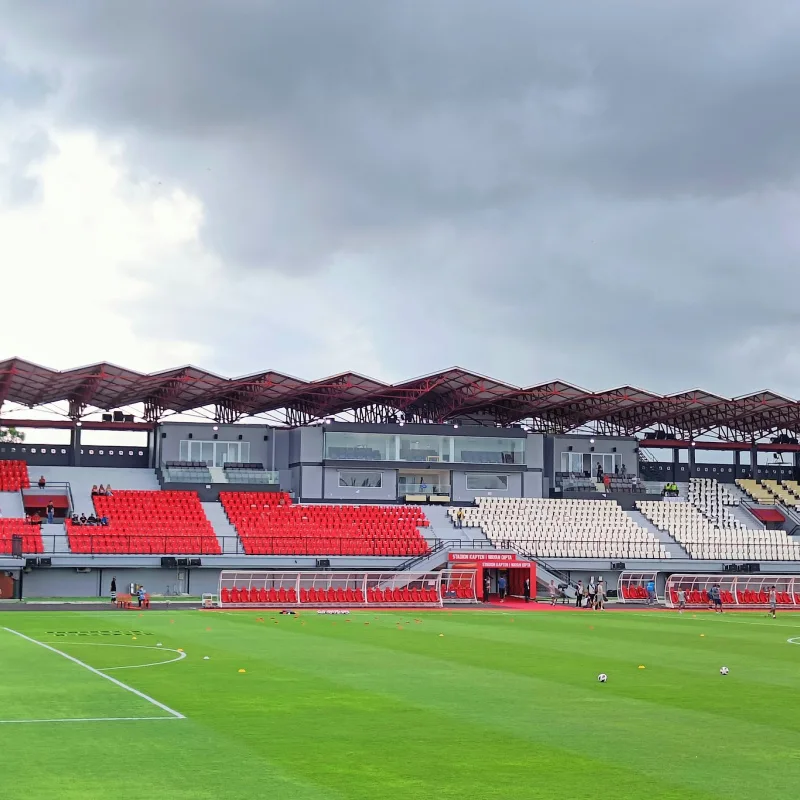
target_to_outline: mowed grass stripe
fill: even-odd
[[[486,724],[495,729],[497,710],[501,710],[501,725],[535,741],[555,743],[581,751],[588,720],[600,713],[609,727],[591,748],[602,751],[605,759],[613,761],[627,758],[627,765],[656,777],[663,773],[663,763],[670,763],[670,780],[711,791],[719,784],[718,771],[745,763],[752,772],[763,766],[761,754],[754,755],[750,744],[756,736],[776,757],[793,758],[790,735],[778,728],[766,728],[727,716],[717,707],[708,712],[696,687],[687,686],[694,708],[675,707],[675,699],[687,696],[674,683],[657,689],[646,701],[607,692],[611,685],[599,686],[590,679],[582,684],[592,689],[576,689],[569,664],[559,666],[559,680],[527,677],[512,673],[504,666],[487,669],[437,663],[441,658],[411,657],[394,649],[388,659],[396,678],[387,685],[378,665],[388,654],[368,652],[369,648],[381,649],[377,640],[367,647],[349,642],[343,653],[327,632],[323,637],[313,636],[314,642],[302,641],[297,652],[292,641],[299,629],[266,629],[265,635],[274,640],[265,659],[295,662],[296,669],[314,674],[317,680],[328,680],[371,692],[405,698],[406,703]],[[799,776],[795,767],[775,779],[776,787],[786,790]],[[645,672],[629,669],[629,687],[645,681]],[[731,692],[726,702],[736,711],[742,702],[741,693]],[[704,684],[731,685],[716,674]],[[726,790],[743,798],[737,780]],[[477,720],[475,707],[495,709]],[[477,698],[475,687],[480,686],[479,701],[474,704],[464,698]],[[404,632],[386,630],[399,641]],[[558,720],[566,712],[575,720]],[[557,724],[548,724],[547,719],[557,719]],[[702,754],[702,763],[692,764]],[[496,733],[487,730],[488,739]],[[301,651],[306,660],[297,659]],[[710,784],[708,774],[715,776]]]
[[[779,704],[760,681],[747,681],[748,665],[766,670],[772,657],[780,670],[788,663],[768,641],[766,632],[749,637],[747,625],[726,646],[742,646],[744,662],[727,680],[700,670],[656,666],[640,672],[628,662],[631,649],[643,650],[654,663],[691,656],[694,644],[684,644],[682,622],[662,615],[596,615],[598,623],[576,614],[521,615],[530,621],[502,624],[503,614],[425,614],[417,626],[409,615],[352,614],[349,621],[313,615],[255,622],[255,615],[216,615],[188,612],[148,617],[147,627],[167,646],[187,649],[189,659],[163,668],[129,671],[130,684],[177,707],[190,716],[179,737],[166,738],[161,730],[153,743],[157,761],[196,790],[192,793],[165,793],[160,774],[137,775],[137,791],[159,797],[241,797],[247,790],[290,798],[414,797],[545,798],[588,792],[621,800],[651,798],[783,798],[799,779],[791,732],[755,723],[747,708],[776,712],[795,707],[792,692],[781,692]],[[125,745],[116,752],[111,742],[79,739],[60,744],[72,752],[66,784],[80,785],[80,762],[96,743],[107,770],[129,770],[133,762]],[[610,684],[600,686],[582,658],[612,663]],[[745,709],[738,719],[707,695],[716,691]],[[35,615],[26,615],[24,632],[39,639]],[[103,796],[94,777],[81,797]],[[713,655],[722,642],[710,636],[706,653]],[[25,737],[33,752],[45,742]],[[446,636],[425,629],[433,620]],[[84,615],[70,615],[70,628]]]

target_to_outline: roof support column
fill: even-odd
[[[751,478],[754,480],[758,480],[759,476],[758,453],[757,446],[755,441],[751,441],[750,455],[751,459]]]
[[[688,463],[689,479],[696,477],[696,461],[695,459],[696,453],[695,442],[691,438],[688,450]]]
[[[70,466],[81,467],[81,428],[79,425],[75,425],[70,431],[70,441],[68,458]]]

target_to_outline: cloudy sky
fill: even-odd
[[[595,390],[628,383],[667,393],[700,385],[730,396],[767,387],[800,397],[800,136],[800,5],[794,0],[770,0],[769,13],[751,0],[604,0],[600,3],[489,0],[0,0],[0,272],[3,278],[0,358],[15,355],[61,369],[105,359],[146,371],[191,362],[230,376],[273,367],[310,380],[350,368],[384,380],[401,380],[456,364],[524,386],[558,377]]]

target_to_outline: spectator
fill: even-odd
[[[100,518],[100,525],[104,526],[108,526],[109,522],[108,517],[104,515]]]
[[[94,526],[98,525],[99,524],[99,520],[98,519],[94,514],[90,514],[90,515],[87,520],[88,524]]]
[[[97,485],[93,485],[91,492],[91,496],[93,497],[98,495],[99,491],[98,492],[98,487]]]
[[[97,491],[97,495],[100,496],[104,496],[108,493],[107,492],[104,486],[102,484],[98,487]]]
[[[72,513],[71,518],[72,524],[77,526],[81,525],[80,519],[77,513]]]
[[[54,520],[54,511],[55,513],[54,505],[51,500],[46,507],[46,512],[47,524],[53,524]]]
[[[38,481],[38,485],[39,489],[44,489],[46,486],[46,481],[45,476],[41,475]]]
[[[87,518],[84,512],[80,516],[80,525],[86,525],[87,523]]]
[[[109,497],[113,496],[113,494],[112,489],[110,484],[106,484],[105,491],[105,495]]]
[[[465,515],[463,509],[458,509],[456,516],[456,520],[457,522],[456,527],[460,529],[463,528],[463,523]]]

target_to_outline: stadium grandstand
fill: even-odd
[[[767,391],[730,400],[698,389],[665,397],[629,386],[594,393],[559,380],[522,388],[457,368],[391,385],[352,372],[310,382],[272,371],[231,379],[189,366],[147,375],[106,363],[59,372],[15,358],[0,363],[0,428],[36,432],[36,442],[6,435],[0,443],[0,568],[14,580],[14,594],[29,596],[105,596],[112,578],[165,593],[221,596],[222,574],[258,574],[260,583],[226,586],[226,598],[268,599],[312,597],[335,603],[352,598],[432,599],[433,583],[411,587],[395,575],[436,575],[437,603],[446,585],[454,598],[475,601],[496,590],[501,577],[515,578],[529,568],[534,583],[570,586],[600,574],[611,588],[622,574],[655,574],[663,587],[669,574],[709,574],[724,568],[790,575],[800,568],[800,404]],[[303,583],[303,574],[355,576],[342,583]],[[25,409],[56,405],[63,415],[33,417]],[[97,444],[111,435],[136,437],[136,445]],[[453,564],[473,566],[472,578],[453,578]],[[279,587],[270,575],[284,575]]]

